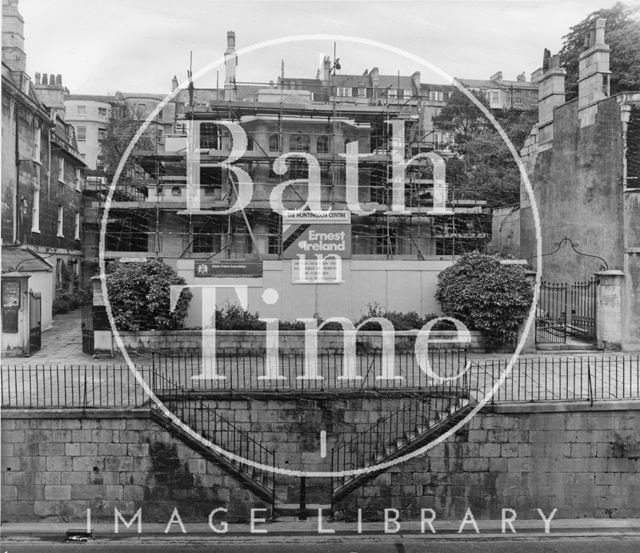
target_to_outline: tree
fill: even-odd
[[[160,330],[174,330],[182,327],[192,295],[188,289],[183,291],[173,312],[170,311],[170,285],[185,285],[185,280],[177,275],[174,269],[159,260],[153,259],[145,262],[117,263],[110,266],[106,279],[108,298],[118,330],[135,331],[155,329]]]
[[[471,136],[476,133],[487,125],[487,121],[485,116],[479,108],[461,91],[455,90],[449,98],[447,103],[436,117],[433,118],[433,122],[439,129],[453,131],[456,135],[456,141],[463,143]],[[474,93],[474,95],[485,107],[489,107],[486,100],[483,96]]]
[[[464,323],[468,328],[483,331],[489,347],[513,344],[517,334],[518,328],[528,315],[533,299],[533,291],[523,268],[517,265],[503,265],[496,256],[474,253],[464,255],[453,264],[438,275],[436,298],[446,315],[456,318]]]
[[[485,199],[490,207],[519,204],[520,192],[520,173],[512,154],[504,141],[494,127],[471,101],[463,94],[458,92],[453,94],[449,102],[434,121],[440,128],[452,130],[457,133],[458,156],[447,161],[447,180],[455,197],[473,197]],[[537,119],[537,112],[533,110],[491,110],[494,116],[511,141],[516,151],[520,150],[529,131]]]
[[[132,107],[123,100],[118,100],[112,106],[112,113],[105,132],[104,137],[101,141],[101,149],[104,159],[105,171],[111,175],[115,173],[131,141],[144,122],[144,118]],[[120,174],[115,192],[114,199],[119,199],[122,194],[131,194],[137,184],[139,190],[145,194],[144,186],[134,182],[135,176],[141,172],[137,163],[136,154],[140,152],[149,152],[154,150],[153,136],[157,129],[154,125],[150,125],[135,144],[131,153],[127,158]],[[130,199],[128,196],[122,199]]]
[[[629,90],[640,90],[640,22],[638,18],[640,6],[630,6],[618,1],[612,8],[597,10],[575,25],[571,27],[569,33],[563,37],[563,45],[560,51],[561,61],[567,73],[566,80],[567,101],[577,97],[578,85],[578,69],[579,55],[584,49],[584,38],[599,17],[606,19],[605,31],[606,35],[606,41],[610,47],[610,67],[611,71],[610,86],[611,94]]]

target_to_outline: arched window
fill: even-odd
[[[316,148],[317,153],[328,153],[329,151],[329,137],[325,135],[322,135],[317,137],[317,150]]]
[[[269,151],[273,152],[277,152],[280,151],[280,138],[278,134],[273,134],[269,136]]]
[[[290,141],[290,150],[300,152],[310,152],[310,136],[306,134],[297,134],[291,136]]]

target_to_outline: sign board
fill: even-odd
[[[2,289],[1,294],[2,298],[2,320],[3,332],[8,333],[17,333],[19,329],[18,313],[21,305],[21,285],[19,280],[12,280],[4,279],[2,282]]]
[[[332,256],[324,259],[320,262],[315,258],[309,257],[302,259],[293,259],[292,264],[291,280],[293,284],[338,284],[343,282],[342,277],[341,259]]]
[[[282,238],[283,242],[282,253],[282,259],[298,259],[300,255],[316,260],[317,255],[325,256],[332,253],[343,259],[351,258],[351,220],[349,211],[333,211],[317,214],[309,211],[301,212],[284,211],[283,216],[283,227]]]
[[[201,278],[257,278],[262,277],[263,273],[262,261],[228,260],[217,260],[195,261],[194,268],[194,277]]]

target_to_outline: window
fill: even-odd
[[[86,126],[78,126],[76,129],[76,137],[78,141],[82,141],[82,142],[86,141],[86,133],[87,129]]]
[[[58,159],[58,178],[59,182],[64,183],[65,181],[65,161],[64,159],[61,155]]]
[[[161,127],[157,127],[156,132],[156,140],[158,144],[159,144],[163,143],[164,139],[163,132],[163,128]]]
[[[107,115],[107,108],[105,107],[98,107],[98,115],[102,117],[106,117]]]
[[[251,137],[247,137],[247,151],[253,151],[254,149],[254,139]]]
[[[81,191],[83,182],[82,181],[82,172],[80,168],[76,168],[75,173],[75,188],[77,191]]]
[[[298,134],[290,136],[290,150],[297,152],[310,152],[310,136],[306,134]]]
[[[288,175],[290,179],[306,179],[308,176],[308,170],[306,161],[301,159],[290,159],[289,162]]]
[[[79,114],[83,115],[86,114],[86,105],[84,105],[78,104],[76,107],[76,113]]]
[[[217,253],[221,251],[222,247],[222,235],[220,227],[212,222],[209,224],[194,225],[193,229],[192,252],[195,253]]]
[[[341,87],[337,87],[336,92],[336,96],[341,97],[350,97],[352,92],[352,88]]]
[[[146,104],[144,103],[140,103],[137,105],[136,112],[137,118],[143,118],[146,114]]]
[[[389,88],[387,92],[387,97],[391,99],[394,99],[398,97],[398,91],[397,89]]]
[[[328,153],[329,151],[329,137],[325,135],[321,136],[317,136],[317,145],[316,149],[317,153]]]
[[[98,131],[98,139],[99,141],[103,141],[105,139],[106,135],[106,129],[104,128],[99,128]]]
[[[34,187],[33,194],[32,218],[31,229],[32,232],[40,232],[39,226],[40,204],[40,189],[39,182],[37,182]]]
[[[444,101],[444,93],[440,91],[429,91],[429,100],[432,101],[436,101],[440,102]]]
[[[358,97],[363,98],[367,97],[367,88],[359,88],[358,91]]]
[[[216,150],[220,149],[220,138],[219,127],[214,123],[202,123],[200,126],[200,148],[207,149],[212,149]]]
[[[60,237],[64,237],[63,231],[63,227],[64,207],[61,205],[58,206],[57,215],[57,236]]]
[[[38,163],[40,163],[41,149],[41,132],[39,126],[36,124],[34,124],[33,131],[33,145],[34,143],[33,152],[33,160]]]
[[[160,109],[157,115],[157,120],[159,121],[163,121],[163,109]]]
[[[74,229],[74,239],[76,240],[80,240],[80,214],[77,210],[75,214]]]
[[[268,147],[269,151],[273,152],[277,152],[280,151],[280,138],[278,134],[273,134],[269,136],[269,143]]]
[[[405,100],[406,99],[410,99],[413,97],[413,93],[412,90],[406,90],[406,88],[403,92]]]
[[[100,154],[97,156],[96,163],[96,170],[99,172],[103,172],[105,168],[104,158],[104,154]]]

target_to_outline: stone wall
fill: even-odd
[[[202,346],[202,330],[180,330],[176,331],[155,331],[119,332],[127,350],[139,352],[168,350],[175,352],[199,350]],[[245,353],[263,353],[266,346],[265,332],[257,331],[216,331],[216,351],[222,354]],[[321,331],[318,335],[318,352],[323,353],[343,353],[344,333],[337,331]],[[304,331],[279,331],[280,353],[304,352]],[[397,331],[396,336],[396,351],[413,351],[417,331]],[[377,332],[358,332],[357,340],[360,348],[377,349],[381,347],[381,334]],[[451,342],[455,345],[456,332],[451,331],[432,331],[429,338],[434,344],[438,341]],[[482,333],[472,330],[471,335],[470,351],[484,351]]]
[[[420,508],[433,507],[441,518],[460,518],[469,506],[477,518],[498,518],[502,508],[517,509],[519,518],[538,518],[537,507],[548,513],[557,508],[557,518],[640,516],[640,460],[623,457],[613,444],[619,437],[640,440],[640,411],[635,403],[565,404],[503,406],[499,412],[479,414],[458,434],[425,454],[383,473],[336,504],[337,516],[351,519],[359,506],[368,518],[376,519],[385,508],[400,508],[405,519],[416,517]],[[166,522],[175,506],[186,522],[205,522],[209,512],[220,505],[229,508],[231,518],[245,518],[250,507],[264,507],[263,503],[220,468],[199,456],[156,424],[146,412],[68,411],[4,411],[2,423],[2,475],[3,519],[10,522],[40,519],[82,521],[88,507],[95,519],[113,520],[114,507],[129,516],[142,506],[145,521]],[[285,468],[315,468],[326,471],[329,460],[320,460],[319,428],[327,429],[330,450],[335,436],[343,432],[361,432],[395,404],[392,399],[341,399],[331,396],[320,399],[224,400],[217,408],[246,428],[267,447],[278,452],[278,463]],[[307,480],[307,502],[328,504],[330,480],[324,478]],[[279,503],[297,503],[299,479],[276,476]]]
[[[499,518],[502,507],[517,510],[519,518],[539,518],[535,509],[540,508],[547,514],[557,507],[557,518],[608,517],[637,517],[640,513],[640,460],[622,457],[613,445],[618,436],[640,440],[640,410],[613,404],[614,411],[601,405],[592,410],[587,407],[569,404],[569,409],[564,405],[545,405],[519,406],[474,417],[466,431],[459,432],[455,438],[435,447],[425,456],[395,467],[379,476],[366,487],[354,491],[337,506],[349,517],[359,507],[372,518],[378,517],[384,508],[401,506],[404,513],[417,517],[420,508],[433,508],[440,518],[462,518],[468,506],[478,518]]]

